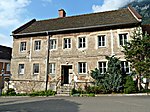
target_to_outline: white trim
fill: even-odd
[[[71,50],[72,48],[72,38],[68,36],[68,37],[61,38],[63,39],[62,42],[62,49],[65,50]],[[64,41],[66,38],[67,40],[70,39],[70,48],[66,47],[68,48],[65,48]],[[68,42],[67,45],[68,47]]]
[[[88,48],[88,44],[87,40],[88,42],[87,35],[80,35],[78,36],[77,37],[77,49],[80,50],[84,50]],[[83,48],[79,48],[79,38],[85,38],[85,47]]]
[[[96,40],[97,49],[102,48],[106,48],[107,47],[107,43],[106,34],[98,34],[96,38],[98,39],[96,39],[97,41]],[[105,42],[104,40],[105,45],[103,46],[99,46],[99,36],[104,36]]]

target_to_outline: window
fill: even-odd
[[[52,39],[51,41],[50,39],[50,49],[56,49],[56,39]]]
[[[126,74],[130,74],[130,66],[129,62],[125,61],[121,61],[121,66],[122,72]]]
[[[79,37],[79,48],[85,48],[86,46],[86,38],[84,37]]]
[[[21,42],[20,46],[20,50],[21,52],[26,51],[26,42]]]
[[[24,64],[19,64],[19,74],[24,74]]]
[[[102,35],[98,36],[98,47],[104,47],[105,45],[105,35]]]
[[[55,74],[55,63],[50,63],[49,66],[49,73],[51,74]]]
[[[126,44],[127,40],[127,35],[129,34],[126,33],[124,34],[119,34],[119,44],[120,46],[124,46]]]
[[[87,63],[85,62],[79,62],[78,65],[79,73],[82,73],[80,74],[85,73],[86,73],[87,69]]]
[[[41,46],[41,41],[39,40],[40,41],[35,41],[34,51],[35,50],[40,50]]]
[[[64,48],[71,48],[71,39],[69,38],[64,38]]]
[[[33,64],[33,72],[34,74],[38,74],[39,72],[39,64],[37,63],[35,64]]]
[[[99,64],[99,69],[101,74],[104,74],[106,71],[107,67],[106,64],[107,66],[106,62],[101,62],[97,63]]]
[[[8,62],[6,65],[6,71],[8,71],[9,73],[10,69],[10,64]]]

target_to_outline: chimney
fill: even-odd
[[[66,17],[66,11],[65,13],[64,9],[60,9],[59,12],[59,16],[60,18],[65,17]]]

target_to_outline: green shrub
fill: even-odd
[[[127,94],[136,92],[136,87],[134,83],[133,78],[131,76],[127,76],[126,79],[126,81],[124,87],[124,93],[126,93]]]
[[[76,94],[78,94],[78,92],[74,87],[71,91],[71,95]]]
[[[30,93],[29,96],[52,96],[56,94],[56,92],[51,90],[46,90],[48,91],[38,91]]]
[[[103,87],[101,86],[88,86],[86,89],[86,93],[88,94],[92,93],[97,94],[103,93],[104,91]]]
[[[9,88],[6,92],[6,95],[11,96],[15,96],[16,94],[15,90],[13,88]]]
[[[95,94],[91,93],[87,95],[89,96],[87,97],[95,97]]]

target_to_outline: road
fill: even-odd
[[[101,96],[99,97],[15,97],[7,97],[5,98],[1,97],[0,100],[0,112],[150,112],[150,96]]]

